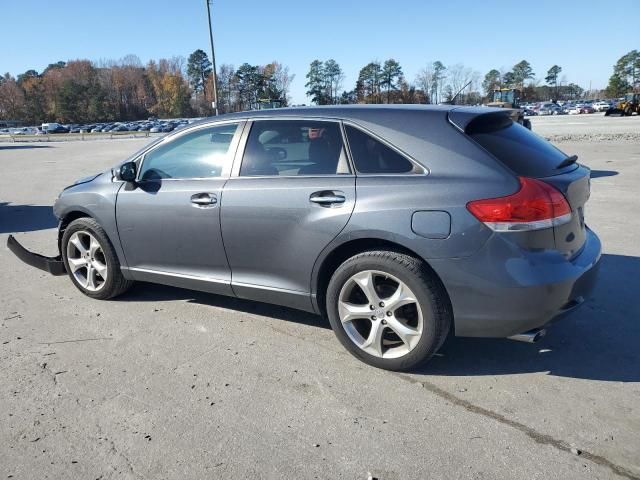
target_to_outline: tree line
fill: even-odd
[[[523,59],[508,70],[493,68],[482,77],[480,73],[459,63],[447,67],[440,61],[429,62],[416,76],[413,82],[407,80],[399,63],[394,59],[389,59],[384,62],[372,61],[360,69],[354,88],[337,93],[343,87],[344,75],[339,63],[332,59],[324,61],[316,59],[311,63],[306,78],[307,95],[313,103],[320,105],[333,104],[367,103],[453,103],[474,105],[491,102],[495,89],[519,89],[523,101],[533,102],[549,100],[573,100],[583,98],[587,92],[580,86],[561,76],[562,67],[556,64],[550,67],[543,78],[537,78],[530,63]],[[633,50],[618,60],[606,89],[588,92],[592,97],[609,98],[619,97],[632,90],[640,90],[640,52]]]
[[[138,57],[130,55],[118,61],[91,62],[87,60],[51,63],[41,72],[31,69],[14,77],[7,73],[0,77],[0,119],[16,120],[26,124],[36,124],[46,121],[69,123],[142,119],[152,115],[164,118],[212,115],[213,94],[212,65],[206,53],[200,49],[193,52],[186,60],[182,57],[154,60],[143,65]],[[371,61],[361,68],[353,88],[344,88],[345,73],[334,59],[312,61],[306,76],[306,94],[316,105],[363,103],[436,103],[481,104],[491,101],[494,89],[513,88],[521,89],[523,101],[564,100],[583,98],[585,89],[561,76],[563,67],[553,64],[542,78],[537,78],[530,63],[524,59],[508,70],[495,68],[484,75],[460,63],[447,66],[439,60],[427,63],[411,81],[407,79],[399,62],[391,57],[383,62]],[[290,102],[289,94],[291,83],[295,77],[283,63],[275,61],[265,65],[242,64],[237,68],[229,64],[220,65],[217,75],[218,111],[223,113],[255,109],[264,106],[287,106]],[[602,97],[618,97],[632,90],[640,90],[640,51],[632,50],[616,62],[606,90],[589,93]]]
[[[537,80],[531,65],[526,59],[517,63],[509,71],[492,69],[482,77],[480,73],[460,63],[448,66],[439,60],[429,63],[421,69],[412,82],[408,81],[399,62],[394,59],[389,59],[383,62],[372,61],[360,69],[354,88],[337,93],[343,84],[344,75],[339,64],[332,59],[325,61],[315,59],[310,65],[306,78],[307,96],[317,105],[361,103],[433,103],[482,104],[492,100],[494,90],[504,88],[513,88],[521,90],[523,100],[532,102],[552,99],[563,100],[580,98],[585,94],[584,89],[560,76],[562,69],[558,64],[550,67],[544,79],[544,84]]]
[[[613,68],[613,73],[610,78],[606,91],[611,97],[619,97],[629,92],[640,92],[640,51],[636,50],[632,50],[618,59]]]
[[[31,69],[15,77],[8,73],[0,77],[0,119],[13,120],[34,125],[42,122],[81,123],[122,120],[136,120],[154,116],[166,118],[212,115],[213,84],[211,63],[203,50],[196,50],[187,59],[176,57],[149,62],[144,66],[138,57],[130,55],[118,61],[105,61],[94,63],[87,60],[51,63],[41,72]],[[275,61],[265,65],[251,65],[246,63],[237,68],[228,64],[221,65],[217,76],[218,110],[222,113],[258,108],[262,104],[288,105],[290,83],[294,77],[286,66]]]

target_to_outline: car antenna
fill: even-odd
[[[455,105],[455,101],[456,99],[464,89],[466,89],[472,82],[472,80],[471,80],[465,84],[454,96],[452,99],[451,98],[450,104]]]

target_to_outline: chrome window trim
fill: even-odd
[[[343,126],[350,126],[359,130],[373,138],[402,156],[410,162],[413,166],[422,171],[416,171],[397,173],[362,173],[357,170],[352,154],[345,128],[344,135],[349,152],[353,165],[353,170],[358,177],[402,177],[425,176],[430,175],[430,170],[415,159],[410,155],[377,134],[357,123],[350,120],[343,120]]]
[[[250,176],[231,176],[230,179],[284,179],[307,178],[355,178],[355,174],[349,173],[351,174],[328,174],[324,175],[320,174],[298,175],[272,175]]]
[[[185,135],[201,130],[231,124],[237,124],[236,130],[229,146],[229,150],[220,175],[208,177],[171,178],[161,179],[163,181],[200,180],[223,179],[229,179],[233,160],[236,154],[242,131],[247,120],[241,119],[228,120],[207,122],[203,124],[199,124],[190,128],[186,128],[172,135],[168,135],[159,142],[143,152],[134,160],[137,165],[136,183],[144,183],[149,180],[141,180],[140,177],[146,156],[160,147],[168,144]]]

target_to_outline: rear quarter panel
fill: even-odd
[[[451,259],[468,257],[479,251],[493,233],[467,210],[466,205],[471,200],[508,195],[518,190],[519,182],[515,176],[449,123],[445,111],[433,122],[434,115],[427,117],[399,112],[405,115],[389,115],[370,121],[365,119],[352,121],[391,143],[425,167],[428,174],[394,175],[359,175],[356,180],[356,205],[349,223],[336,239],[323,251],[314,271],[311,285],[316,286],[317,274],[323,261],[336,247],[353,240],[367,238],[391,241],[412,251],[424,259]],[[412,215],[419,211],[433,211],[446,212],[451,216],[450,234],[445,238],[429,238],[416,234],[412,228]],[[439,261],[437,269],[446,268],[447,261]]]

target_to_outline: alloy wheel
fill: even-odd
[[[67,244],[66,252],[68,265],[71,273],[79,285],[88,291],[95,292],[101,290],[104,286],[108,277],[108,269],[105,256],[101,246],[95,237],[87,231],[77,231],[71,235]]]
[[[343,327],[351,341],[368,354],[382,358],[397,358],[406,355],[419,343],[423,330],[423,315],[417,298],[411,289],[403,282],[394,276],[381,271],[365,270],[355,274],[346,281],[340,292],[338,302],[338,314]]]

